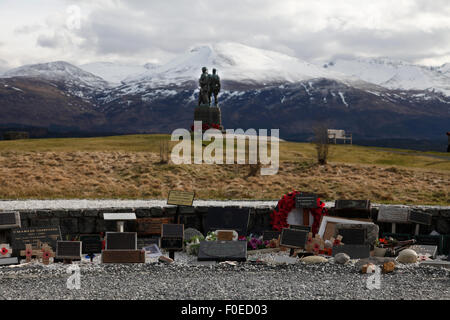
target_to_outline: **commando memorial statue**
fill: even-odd
[[[218,102],[218,95],[221,89],[221,82],[216,69],[213,69],[213,74],[208,74],[208,69],[205,67],[202,68],[202,73],[198,81],[199,87],[199,91],[198,104],[194,112],[194,121],[201,121],[202,123],[203,131],[212,128],[223,130],[221,122],[221,111]],[[211,106],[212,98],[214,96],[214,106]]]

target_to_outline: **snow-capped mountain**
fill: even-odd
[[[92,63],[85,64],[78,66],[82,69],[86,71],[102,78],[110,83],[114,85],[119,85],[126,78],[131,76],[135,76],[157,67],[157,64],[148,63],[144,65],[123,64],[119,63],[105,62],[94,62]]]
[[[61,81],[67,84],[75,84],[79,86],[86,86],[90,87],[103,88],[108,86],[107,82],[103,79],[91,73],[85,71],[69,63],[61,61],[29,65],[22,66],[8,71],[0,76],[4,78],[19,77],[38,78],[53,81]]]
[[[447,95],[450,95],[450,79],[449,66],[445,65],[440,68],[436,68],[416,65],[402,61],[387,59],[389,58],[358,58],[354,59],[337,59],[323,64],[323,68],[345,74],[389,89],[412,90],[425,90],[432,91],[434,90],[442,92]]]
[[[236,43],[217,43],[219,44],[196,47],[165,64],[137,76],[131,76],[124,79],[124,83],[145,83],[150,87],[161,87],[169,85],[181,85],[186,82],[196,81],[201,73],[201,67],[206,66],[211,74],[212,68],[216,68],[220,77],[227,80],[245,83],[258,83],[262,84],[277,83],[289,83],[316,78],[336,78],[338,75],[297,58],[273,51],[259,49]]]
[[[427,67],[386,59],[338,59],[319,66],[285,54],[234,43],[218,43],[194,48],[163,65],[124,65],[113,63],[90,63],[79,68],[64,62],[57,62],[25,66],[11,70],[0,76],[0,113],[7,116],[0,117],[0,126],[43,126],[69,132],[137,133],[158,132],[167,132],[180,127],[189,128],[192,122],[193,110],[198,98],[197,81],[204,65],[210,70],[216,68],[222,80],[222,88],[219,98],[224,126],[230,128],[280,128],[281,138],[305,140],[311,137],[313,124],[320,120],[331,127],[346,130],[355,134],[354,139],[441,139],[443,132],[448,131],[450,98],[450,63],[437,67]]]

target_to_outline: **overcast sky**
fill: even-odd
[[[99,61],[115,61],[129,63],[164,62],[196,45],[224,41],[231,41],[282,52],[313,62],[325,60],[338,56],[384,56],[427,65],[440,65],[450,61],[450,0],[280,0],[149,0],[94,0],[0,0],[0,70],[25,64],[62,60],[77,64]]]

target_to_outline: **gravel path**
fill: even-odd
[[[285,264],[274,263],[261,265],[248,262],[233,266],[224,264],[196,265],[191,258],[187,258],[182,254],[177,254],[175,263],[169,265],[156,262],[132,265],[114,265],[79,263],[81,274],[81,290],[70,290],[65,287],[68,278],[67,265],[53,264],[46,266],[35,264],[12,268],[0,266],[0,299],[160,299],[229,299],[233,300],[248,299],[252,300],[267,299],[419,299],[433,300],[438,299],[450,300],[450,271],[446,269],[413,265],[402,265],[393,274],[381,275],[381,289],[370,290],[366,288],[367,275],[359,273],[359,269],[354,265],[337,265],[331,261],[325,264],[307,265],[300,262]]]

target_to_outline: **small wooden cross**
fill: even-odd
[[[26,258],[26,263],[31,262],[33,256],[39,256],[40,252],[40,250],[36,249],[32,249],[32,244],[26,244],[26,249],[20,251],[20,256],[25,256]]]
[[[318,255],[320,251],[324,249],[324,241],[319,234],[316,234],[314,239],[312,239],[312,243],[313,251],[315,255]]]
[[[47,243],[43,244],[41,249],[41,253],[40,255],[42,259],[42,263],[45,265],[48,265],[51,257],[55,257],[55,254],[52,249]]]
[[[313,250],[313,246],[312,241],[313,239],[312,232],[309,232],[308,235],[306,244],[305,249],[308,252],[312,252]]]
[[[7,258],[11,257],[12,250],[9,244],[0,244],[0,258]]]

